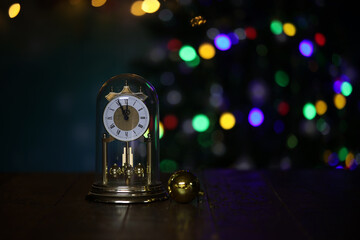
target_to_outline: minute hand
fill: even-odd
[[[120,106],[121,110],[125,120],[128,120],[128,117],[125,110],[124,109],[119,99],[117,101]]]

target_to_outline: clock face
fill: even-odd
[[[136,139],[140,137],[144,134],[148,127],[150,118],[148,110],[146,106],[139,98],[129,95],[123,95],[115,98],[110,101],[105,108],[103,115],[103,121],[105,128],[110,135],[117,139],[121,141],[131,141]]]

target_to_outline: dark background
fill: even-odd
[[[179,123],[174,130],[166,129],[161,142],[161,153],[162,171],[168,171],[184,168],[234,167],[239,169],[268,168],[288,169],[293,168],[318,168],[337,167],[355,169],[360,162],[359,133],[360,108],[357,64],[359,55],[357,14],[354,6],[342,1],[248,1],[161,1],[160,11],[138,17],[130,13],[131,1],[108,0],[104,6],[97,8],[91,6],[91,2],[83,0],[31,1],[19,1],[22,9],[17,17],[10,19],[7,12],[13,1],[0,1],[1,154],[0,171],[93,171],[95,164],[95,103],[97,91],[108,78],[121,73],[136,73],[149,80],[156,88],[159,96],[161,121],[168,114],[175,115]],[[258,38],[241,40],[228,51],[218,51],[212,60],[201,59],[197,67],[189,67],[178,57],[178,53],[167,49],[168,42],[174,38],[197,49],[202,42],[213,42],[207,36],[208,28],[217,28],[222,34],[250,26],[255,27]],[[344,74],[348,76],[353,87],[353,92],[347,99],[347,106],[342,111],[335,108],[333,102],[334,93],[332,86],[335,78]],[[305,58],[298,51],[298,43],[305,38],[312,40],[316,31],[326,35],[326,46],[316,48],[313,57]],[[305,120],[301,109],[307,101],[315,103],[319,98],[327,101],[328,111],[322,118],[318,116],[313,120]],[[210,120],[210,128],[204,133],[188,133],[183,127],[198,113],[206,114]],[[270,22],[275,19],[293,23],[298,30],[294,37],[281,36],[277,37],[269,30]],[[338,153],[343,146],[355,156],[351,168],[343,160],[329,167],[327,153]],[[266,119],[260,127],[254,128],[247,121],[248,112],[254,107],[261,107]],[[228,111],[235,114],[237,122],[232,130],[222,130],[218,121],[221,114]],[[260,104],[253,102],[251,84],[259,82],[265,88],[266,96]],[[289,87],[281,88],[274,82],[274,73],[279,69],[286,71],[290,79]],[[168,93],[175,90],[181,94],[181,101],[176,105],[167,102]],[[320,118],[324,119],[330,127],[329,133],[324,135],[315,127]],[[279,101],[286,101],[291,108],[286,116],[279,115],[277,108]],[[203,16],[208,22],[199,26],[191,27],[190,20],[197,16]],[[163,9],[170,9],[174,16],[168,21],[160,20],[159,15]],[[220,96],[222,103],[216,107],[210,104],[209,99],[214,92]],[[280,119],[286,127],[281,134],[275,133],[273,124]],[[289,136],[296,136],[298,142],[295,148],[289,148],[287,144]],[[264,45],[268,51],[265,56],[259,55],[256,49],[260,45]],[[341,57],[341,63],[334,63],[334,54]],[[311,64],[318,66],[317,71],[310,71]],[[166,79],[174,80],[170,85]]]

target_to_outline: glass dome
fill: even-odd
[[[167,199],[167,194],[160,181],[159,166],[159,108],[158,97],[154,88],[150,83],[140,76],[133,74],[122,74],[113,77],[104,83],[99,92],[97,97],[96,112],[96,178],[88,195],[89,199],[100,202],[121,203],[149,202]]]

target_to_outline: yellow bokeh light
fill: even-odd
[[[99,7],[103,6],[106,2],[106,0],[92,0],[91,3],[93,7]]]
[[[291,23],[285,23],[283,26],[283,30],[286,35],[291,37],[294,36],[295,36],[296,32],[296,27]]]
[[[355,157],[353,153],[349,152],[346,157],[345,162],[346,167],[350,168],[354,163]]]
[[[318,100],[315,105],[316,110],[317,114],[321,116],[321,115],[325,114],[327,110],[327,106],[326,102],[325,102],[322,100]]]
[[[163,137],[164,133],[164,127],[162,122],[160,120],[159,125],[159,138],[161,139]]]
[[[346,98],[341,94],[336,94],[334,97],[334,104],[337,109],[339,109],[339,110],[344,108],[346,104]]]
[[[9,8],[8,13],[10,18],[14,18],[19,14],[21,7],[19,3],[16,3],[12,4]]]
[[[330,156],[332,152],[329,150],[325,150],[323,154],[323,159],[325,163],[328,163],[329,156]]]
[[[131,6],[130,12],[135,16],[141,16],[147,13],[143,11],[142,8],[143,1],[135,1]]]
[[[220,125],[221,127],[226,130],[232,129],[235,125],[236,121],[235,117],[232,113],[226,112],[220,116],[220,121],[219,119]]]
[[[147,13],[153,13],[157,11],[160,7],[160,2],[156,0],[145,0],[144,2],[143,0],[142,6],[142,10]]]
[[[215,53],[215,49],[213,45],[209,43],[205,43],[201,44],[198,50],[200,56],[204,59],[210,59],[214,57],[216,52]]]

